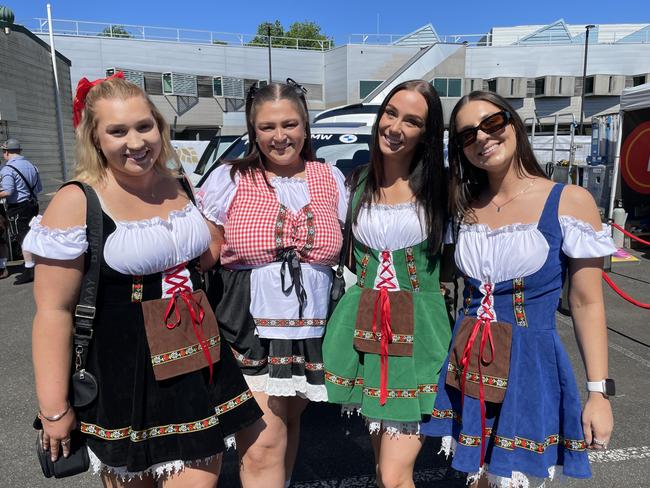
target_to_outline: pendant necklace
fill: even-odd
[[[500,213],[501,209],[502,208],[511,202],[519,196],[529,190],[534,184],[536,180],[532,180],[530,184],[516,194],[508,200],[500,205],[497,205],[493,200],[490,200],[490,202],[496,209],[497,213]]]

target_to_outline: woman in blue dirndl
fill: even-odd
[[[440,376],[439,389],[431,419],[421,430],[428,435],[442,437],[442,451],[453,454],[452,468],[468,473],[468,480],[481,486],[516,487],[542,486],[547,479],[561,475],[579,478],[591,477],[587,449],[606,449],[614,422],[608,398],[614,382],[607,380],[607,341],[601,282],[602,257],[616,251],[609,235],[603,228],[592,196],[580,187],[552,183],[547,179],[537,164],[519,116],[504,99],[489,92],[473,92],[460,100],[452,113],[450,125],[451,209],[458,219],[455,229],[455,261],[465,280],[462,308],[455,326],[451,350]],[[555,314],[567,271],[573,321],[588,380],[589,396],[583,410],[571,363],[555,328]],[[488,366],[502,362],[506,373],[490,374]]]

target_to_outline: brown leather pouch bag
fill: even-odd
[[[363,288],[361,295],[354,335],[354,346],[357,351],[366,353],[381,354],[382,308],[381,291],[367,288]],[[413,352],[414,319],[413,298],[411,291],[395,291],[391,292],[383,291],[387,294],[390,307],[389,321],[392,331],[392,341],[388,345],[388,356],[412,356]],[[376,332],[373,332],[373,320],[376,312]]]
[[[220,360],[220,336],[217,321],[204,291],[199,291],[176,293],[172,298],[144,301],[142,307],[146,332],[151,358],[151,362],[156,380],[160,381],[209,367],[212,380],[212,365]]]
[[[480,381],[483,382],[485,402],[502,403],[504,398],[508,382],[512,335],[512,325],[502,322],[489,322],[492,339],[486,338],[482,354],[481,366],[479,374],[479,359],[481,355],[481,343],[483,334],[487,334],[486,323],[482,321],[477,325],[480,320],[476,317],[465,317],[461,323],[451,351],[446,379],[447,384],[463,392],[462,382],[463,360],[468,342],[476,327],[479,327],[472,342],[464,387],[464,394],[474,398],[480,399]]]

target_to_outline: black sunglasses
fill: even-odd
[[[487,134],[492,134],[502,129],[507,126],[511,119],[511,114],[507,111],[501,111],[487,117],[478,124],[478,126],[464,130],[458,133],[456,137],[458,146],[462,148],[467,147],[477,141],[478,129]]]

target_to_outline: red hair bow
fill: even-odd
[[[73,125],[75,129],[81,121],[87,95],[91,88],[100,83],[106,80],[114,78],[119,78],[124,79],[124,73],[119,71],[114,74],[106,78],[101,78],[91,82],[86,78],[84,77],[80,79],[77,86],[76,93],[73,103]]]

